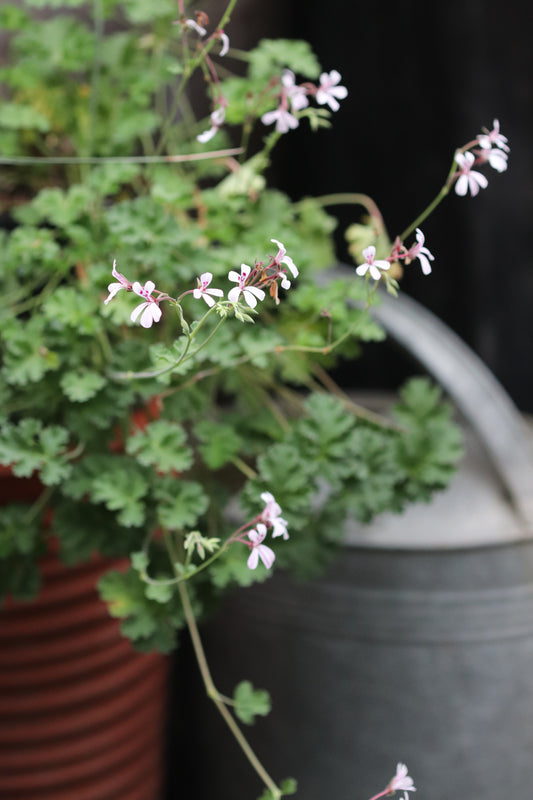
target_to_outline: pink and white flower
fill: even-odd
[[[140,314],[140,324],[145,328],[150,328],[154,322],[158,322],[161,319],[162,313],[157,301],[150,295],[155,288],[154,281],[147,281],[143,287],[139,282],[134,282],[132,286],[133,293],[134,292],[146,301],[137,306],[132,312],[130,316],[132,322],[135,322]]]
[[[282,536],[285,540],[289,538],[287,528],[288,524],[286,520],[281,517],[282,510],[270,492],[265,492],[261,494],[261,500],[266,504],[261,516],[262,522],[273,528],[272,537]]]
[[[197,136],[197,142],[205,143],[212,139],[218,131],[224,122],[225,118],[225,106],[220,105],[211,113],[210,117],[211,127]]]
[[[281,264],[286,264],[292,275],[296,278],[299,273],[298,269],[294,263],[292,258],[286,255],[286,250],[283,244],[272,237],[271,242],[277,245],[278,249],[278,254],[274,257],[272,266],[276,266],[281,270]],[[281,283],[282,288],[286,289],[290,288],[291,284],[287,277],[284,276]]]
[[[286,133],[290,130],[298,127],[299,123],[298,119],[290,113],[283,103],[277,109],[267,112],[261,116],[261,120],[264,125],[270,125],[276,122],[276,131],[282,134]]]
[[[430,274],[432,270],[431,266],[429,262],[434,260],[434,257],[427,247],[424,246],[425,240],[424,234],[422,233],[421,229],[417,228],[416,233],[417,244],[413,245],[407,253],[407,258],[412,259],[417,258],[419,261],[424,275]]]
[[[332,111],[337,111],[341,105],[337,101],[347,98],[348,92],[346,86],[338,85],[341,78],[340,74],[337,70],[333,70],[328,73],[323,72],[320,76],[320,85],[316,93],[316,100],[319,105],[328,105]]]
[[[457,152],[454,159],[459,167],[458,177],[455,186],[456,193],[460,196],[465,196],[469,189],[472,196],[476,196],[481,188],[486,188],[488,184],[487,178],[481,173],[471,169],[476,157],[470,152]]]
[[[501,149],[495,148],[485,149],[480,151],[476,151],[476,153],[481,162],[488,162],[492,168],[496,169],[500,173],[507,170],[508,162],[508,154]]]
[[[241,264],[241,274],[239,275],[235,270],[231,270],[228,274],[228,279],[238,284],[228,292],[228,300],[233,303],[237,303],[242,293],[245,301],[250,308],[255,308],[258,300],[262,301],[265,296],[265,292],[261,289],[255,286],[247,286],[246,283],[251,271],[251,267],[245,264]]]
[[[403,763],[399,762],[396,769],[396,773],[388,785],[387,790],[391,792],[399,791],[403,791],[407,792],[412,791],[416,791],[412,778],[408,774],[408,767]]]
[[[193,296],[196,300],[202,298],[209,307],[213,307],[215,304],[213,297],[223,297],[223,291],[215,288],[208,288],[213,278],[212,272],[204,272],[197,280],[197,287],[193,291]]]
[[[305,87],[297,85],[295,79],[294,73],[288,69],[284,69],[282,75],[281,80],[285,93],[289,100],[293,111],[298,111],[306,108],[309,104]]]
[[[107,305],[110,301],[121,289],[126,289],[127,291],[131,291],[132,285],[122,274],[117,271],[116,266],[116,260],[113,260],[112,274],[117,280],[117,282],[110,283],[108,286],[109,295],[103,303]]]
[[[376,250],[375,246],[371,245],[363,250],[362,254],[366,260],[363,264],[359,265],[356,269],[356,273],[360,276],[365,276],[369,270],[370,275],[375,281],[379,281],[382,276],[381,272],[390,269],[390,263],[385,260],[376,260],[375,257]]]
[[[259,522],[256,529],[252,529],[247,533],[251,543],[251,551],[246,565],[251,569],[256,569],[260,558],[267,569],[271,568],[275,559],[275,554],[271,548],[262,543],[266,535],[267,531],[265,524]]]
[[[489,149],[493,147],[499,148],[507,152],[511,152],[507,143],[508,141],[507,137],[500,133],[500,125],[498,119],[493,119],[493,129],[490,131],[483,127],[483,133],[478,136],[477,139],[480,146],[484,149]]]

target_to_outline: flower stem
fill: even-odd
[[[335,193],[314,198],[314,201],[322,206],[341,205],[358,205],[364,207],[377,225],[380,233],[386,233],[386,229],[383,218],[376,203],[367,195],[360,193]]]
[[[435,198],[417,218],[400,234],[399,238],[402,242],[429,216],[448,194],[451,186],[453,176],[457,170],[457,165],[454,157],[446,180],[443,186]]]
[[[445,184],[441,189],[437,196],[434,199],[420,215],[416,218],[414,222],[405,229],[399,236],[400,240],[403,241],[417,228],[421,225],[424,221],[442,201],[448,193],[450,188],[448,184]]]
[[[388,788],[378,793],[369,799],[370,800],[379,800],[379,798],[381,798],[391,794],[389,789]]]
[[[251,765],[276,800],[282,797],[282,792],[274,782],[257,757],[231,714],[227,708],[225,702],[226,698],[220,695],[214,684],[207,661],[186,585],[185,583],[178,583],[178,589],[182,603],[188,628],[199,668],[207,695],[213,702]]]

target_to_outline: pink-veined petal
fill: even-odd
[[[271,568],[275,560],[275,554],[271,548],[265,545],[259,545],[257,548],[258,553],[261,560],[267,569]]]

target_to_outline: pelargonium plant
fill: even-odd
[[[403,269],[416,262],[426,277],[439,263],[420,226],[453,187],[461,197],[487,187],[486,169],[506,170],[509,148],[497,122],[458,150],[439,195],[397,236],[389,237],[379,210],[368,197],[355,193],[293,200],[267,183],[265,173],[278,140],[304,124],[319,135],[351,95],[335,65],[320,66],[307,42],[264,40],[245,56],[232,46],[228,25],[235,0],[214,24],[201,9],[185,9],[184,0],[82,2],[77,0],[43,20],[33,17],[42,0],[1,6],[0,23],[10,34],[10,60],[0,71],[4,99],[0,111],[3,300],[0,313],[1,401],[0,463],[15,476],[37,480],[37,497],[33,503],[11,502],[0,508],[0,592],[27,599],[39,590],[39,559],[53,541],[66,564],[88,559],[95,552],[129,557],[130,571],[109,573],[99,584],[102,595],[138,649],[171,651],[181,627],[189,626],[200,664],[205,664],[196,621],[228,587],[264,580],[278,567],[311,577],[338,551],[347,517],[366,522],[385,510],[401,511],[408,503],[427,500],[448,483],[461,452],[459,435],[438,390],[423,378],[408,382],[387,418],[359,406],[334,381],[330,372],[340,358],[356,358],[363,344],[385,336],[369,313],[382,288],[396,294]],[[332,234],[337,222],[324,209],[340,203],[363,207],[366,217],[345,232],[356,263],[342,278],[318,279],[335,261]],[[276,784],[251,752],[239,726],[241,683],[229,708],[202,665],[207,690],[273,798],[292,792],[293,783]],[[400,763],[398,779],[377,796],[415,789]],[[246,691],[246,712],[265,713],[264,694]],[[203,75],[206,95],[190,79]]]

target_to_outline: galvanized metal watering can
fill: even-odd
[[[464,797],[492,800],[526,796],[533,785],[533,467],[530,433],[515,406],[489,371],[455,334],[416,302],[404,296],[394,300],[385,296],[376,316],[394,339],[406,347],[444,387],[466,419],[467,457],[453,486],[428,506],[414,507],[401,517],[384,517],[368,527],[351,527],[341,559],[319,580],[302,585],[280,574],[230,600],[206,633],[206,648],[221,690],[245,676],[270,690],[273,700],[273,713],[252,728],[250,738],[274,777],[297,776],[301,800],[364,800],[384,786],[400,760],[407,763],[416,783],[418,800],[447,800]],[[212,760],[206,764],[198,797],[222,800],[249,800],[261,794],[261,787],[205,702],[199,730],[213,730]]]

